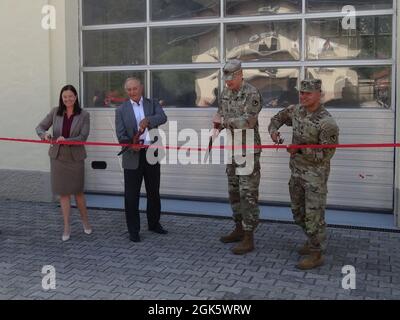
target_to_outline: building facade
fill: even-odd
[[[397,1],[349,0],[286,0],[282,1],[266,0],[243,1],[239,0],[67,0],[41,1],[3,0],[1,4],[3,49],[2,76],[0,85],[6,120],[1,120],[0,137],[34,138],[34,127],[51,107],[57,105],[59,90],[66,83],[74,84],[80,91],[82,105],[91,112],[92,122],[90,141],[115,142],[114,111],[124,100],[123,82],[127,76],[138,76],[144,81],[147,96],[160,100],[170,120],[163,128],[171,145],[189,145],[183,137],[170,137],[174,124],[180,129],[194,129],[200,137],[201,130],[208,129],[216,106],[216,98],[223,85],[220,74],[226,59],[237,58],[242,60],[247,80],[260,89],[265,105],[260,115],[260,128],[263,144],[271,144],[266,128],[271,116],[281,108],[298,101],[297,88],[302,78],[318,78],[323,81],[324,103],[337,120],[341,130],[340,143],[390,143],[400,140],[396,108],[398,41]],[[398,149],[339,149],[333,160],[329,189],[328,204],[333,207],[374,210],[393,213],[397,223],[399,183]],[[51,201],[46,146],[6,143],[1,143],[0,176],[6,181],[1,190],[2,197]],[[185,198],[227,199],[227,190],[224,166],[194,163],[185,165],[177,161],[177,154],[167,153],[167,164],[163,164],[161,193],[166,196]],[[86,189],[90,192],[119,194],[123,191],[123,175],[115,147],[88,147],[89,158],[86,163]],[[265,150],[262,156],[262,178],[260,188],[260,200],[269,203],[288,203],[288,157],[285,151]],[[50,8],[55,8],[55,29],[43,29],[43,21],[50,18]],[[290,130],[286,128],[281,131],[286,140],[290,141]]]

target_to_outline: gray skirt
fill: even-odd
[[[71,152],[71,148],[68,146],[60,146],[59,153],[57,159],[51,159],[51,182],[53,194],[58,195],[75,195],[84,192],[84,160],[78,161],[74,161]]]

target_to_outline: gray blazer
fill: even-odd
[[[115,123],[116,133],[119,143],[132,143],[133,137],[138,131],[135,115],[131,102],[128,100],[115,110]],[[145,116],[149,121],[149,130],[159,128],[157,127],[167,122],[167,117],[159,103],[157,101],[143,98],[143,107]],[[133,170],[138,168],[139,160],[139,152],[131,149],[123,154],[122,159],[122,166],[124,169]]]
[[[55,140],[62,135],[63,117],[57,115],[58,107],[52,109],[48,115],[42,120],[36,128],[36,132],[41,139],[43,139],[46,133],[52,125],[52,138]],[[66,141],[86,141],[89,135],[90,129],[90,115],[87,111],[83,110],[80,115],[75,115],[71,127],[70,138],[67,138]],[[84,146],[80,146],[70,145],[72,156],[75,161],[79,161],[84,160],[87,156],[87,154]],[[49,149],[49,154],[50,158],[55,159],[57,158],[59,151],[60,145],[51,145]]]

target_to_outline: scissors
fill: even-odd
[[[277,145],[276,151],[280,150],[279,149],[278,146],[284,143],[284,137],[283,139],[280,135],[280,132],[278,132],[277,137],[278,138],[277,142],[275,142],[276,147]]]
[[[214,122],[214,127],[213,132],[209,139],[208,151],[207,152],[205,155],[204,159],[204,163],[206,163],[207,162],[212,149],[213,142],[214,142],[222,130],[223,130],[221,124],[217,123]]]

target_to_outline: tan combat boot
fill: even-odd
[[[235,229],[228,235],[226,236],[222,236],[220,239],[220,241],[224,243],[228,243],[237,242],[242,240],[244,236],[244,231],[241,222],[237,222],[236,225]]]
[[[300,261],[298,265],[297,266],[298,269],[305,270],[312,269],[322,265],[324,262],[324,257],[321,251],[310,251],[309,255]]]
[[[301,255],[309,255],[311,251],[310,250],[310,246],[308,241],[306,241],[302,247],[298,250],[298,254]]]
[[[244,231],[244,237],[242,242],[232,249],[232,252],[237,255],[241,255],[252,251],[254,250],[254,242],[253,231]]]

